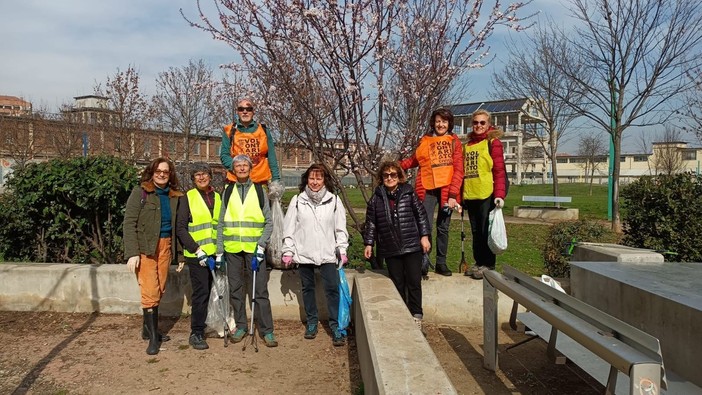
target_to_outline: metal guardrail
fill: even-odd
[[[579,343],[610,365],[610,371],[607,382],[605,394],[615,394],[617,373],[621,371],[630,377],[630,394],[660,394],[659,388],[667,389],[667,385],[659,341],[654,337],[575,298],[554,289],[505,264],[502,274],[492,271],[485,271],[483,285],[484,347],[485,347],[484,368],[494,371],[498,368],[497,347],[497,289],[514,300],[510,322],[511,327],[516,329],[516,315],[518,304],[523,306],[550,324],[552,329],[549,341],[549,355],[554,355],[558,331],[563,333]]]

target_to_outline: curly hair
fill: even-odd
[[[439,116],[444,119],[448,120],[448,125],[447,134],[452,134],[454,126],[454,116],[451,111],[445,108],[440,108],[433,111],[430,117],[429,121],[430,127],[430,132],[427,134],[436,134],[435,123],[436,117]]]
[[[398,175],[398,183],[402,184],[406,182],[406,174],[400,165],[398,161],[385,161],[379,166],[378,170],[375,175],[376,181],[376,186],[380,186],[383,185],[383,173],[389,170],[393,170],[397,171]]]
[[[155,172],[158,168],[161,163],[167,163],[169,168],[169,179],[168,186],[173,190],[179,190],[179,183],[177,175],[175,166],[172,161],[167,158],[163,157],[159,157],[151,161],[146,167],[142,173],[140,179],[140,183],[145,182],[151,181]]]
[[[334,180],[332,179],[331,172],[325,164],[321,163],[313,163],[301,176],[301,181],[299,185],[299,191],[303,192],[308,183],[308,179],[311,173],[317,171],[322,173],[324,178],[324,185],[329,192],[335,193]]]

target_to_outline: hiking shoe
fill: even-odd
[[[413,316],[413,317],[415,324],[418,328],[422,334],[426,336],[426,334],[424,330],[423,329],[423,319],[417,316],[420,316],[418,315]]]
[[[202,335],[198,333],[194,333],[190,335],[189,339],[189,343],[194,349],[199,350],[204,350],[209,348],[208,344],[207,343]]]
[[[472,274],[472,278],[477,279],[483,279],[484,276],[483,273],[488,270],[494,270],[494,268],[492,268],[485,266],[479,266],[477,270],[473,273]]]
[[[237,343],[242,341],[247,334],[247,329],[243,328],[237,328],[235,332],[232,334],[230,334],[230,339],[233,343]]]
[[[464,275],[467,276],[472,277],[474,273],[478,271],[479,267],[477,264],[473,264],[469,269],[465,271]]]
[[[337,329],[338,330],[334,330],[333,335],[332,342],[333,346],[337,346],[337,347],[346,345],[345,344],[345,338],[341,332]]]
[[[305,332],[304,337],[306,339],[315,339],[318,332],[318,324],[308,324]]]
[[[452,276],[452,273],[445,264],[437,264],[435,269],[435,273],[445,276]]]
[[[267,334],[265,334],[263,339],[266,346],[269,347],[277,347],[278,345],[278,343],[273,333],[272,332]]]

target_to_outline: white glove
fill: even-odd
[[[259,245],[257,245],[257,249],[255,255],[255,256],[259,263],[260,263],[264,260],[265,256],[265,248]]]
[[[220,268],[223,262],[223,254],[216,254],[215,262],[216,268]]]
[[[496,207],[500,209],[504,207],[504,200],[501,198],[495,198],[494,202]]]
[[[205,267],[207,264],[207,260],[208,256],[202,249],[198,248],[197,252],[196,250],[196,255],[199,262],[200,266]]]
[[[138,255],[132,257],[128,259],[127,263],[127,267],[130,272],[135,273],[140,264],[140,256]]]
[[[182,261],[178,263],[178,267],[176,268],[176,272],[180,273],[182,271],[185,264],[185,263],[186,262]]]

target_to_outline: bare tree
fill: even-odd
[[[221,111],[216,92],[217,83],[214,79],[212,69],[205,65],[204,61],[200,60],[196,62],[191,60],[188,65],[178,68],[171,67],[168,71],[160,73],[156,79],[157,91],[153,98],[154,115],[162,127],[174,133],[173,138],[182,140],[183,158],[187,168],[191,152],[200,141],[194,137],[220,129],[222,120]],[[182,146],[174,140],[168,143],[170,154],[174,154],[173,149]]]
[[[681,149],[681,131],[673,126],[666,125],[661,141],[654,142],[652,151],[653,153],[652,164],[656,174],[661,174],[670,175],[679,173],[685,168]]]
[[[493,77],[496,88],[503,98],[527,97],[533,99],[533,106],[543,119],[543,123],[525,127],[524,132],[527,138],[535,138],[541,145],[551,164],[551,172],[553,176],[553,195],[558,197],[558,167],[556,158],[560,141],[568,135],[570,124],[579,116],[579,112],[574,110],[574,106],[582,105],[584,98],[582,92],[576,89],[577,82],[567,77],[562,70],[567,69],[579,75],[583,81],[588,81],[588,77],[577,54],[572,51],[565,36],[556,28],[553,21],[548,21],[543,25],[538,26],[528,38],[519,42],[513,41],[508,45],[509,60],[504,69]],[[555,61],[560,62],[562,67],[557,66]]]
[[[601,137],[591,133],[580,137],[578,144],[578,156],[582,157],[585,161],[580,165],[583,166],[586,182],[589,182],[589,195],[592,195],[594,176],[606,162],[608,148],[605,141]]]
[[[577,91],[588,99],[581,104],[573,104],[574,109],[593,121],[603,129],[609,131],[614,146],[612,182],[613,186],[612,207],[612,228],[616,231],[622,231],[619,210],[619,180],[621,147],[622,135],[629,127],[658,124],[666,120],[673,112],[664,112],[663,107],[669,104],[669,100],[687,89],[690,83],[684,76],[691,67],[695,51],[702,42],[702,2],[683,0],[573,0],[572,12],[578,24],[569,37],[585,68],[593,78],[586,80],[576,71],[563,68],[569,77],[577,82]]]
[[[102,83],[96,83],[94,90],[95,94],[109,98],[110,108],[116,112],[111,123],[101,128],[101,140],[104,146],[105,138],[118,142],[114,147],[116,154],[136,161],[143,153],[140,148],[144,146],[144,141],[139,137],[143,135],[135,131],[146,127],[152,116],[148,100],[148,96],[143,93],[140,86],[140,75],[134,66],[130,65],[123,72],[118,68],[114,75],[107,77],[103,88]]]
[[[679,112],[686,116],[686,121],[687,125],[683,129],[689,130],[695,134],[699,142],[702,143],[702,66],[693,68],[687,72],[687,77],[691,84],[691,89],[686,93],[685,100],[685,104]]]
[[[386,152],[386,143],[395,137],[386,133],[392,129],[393,116],[387,111],[400,108],[397,98],[387,93],[396,80],[391,76],[421,80],[426,70],[422,66],[428,57],[416,58],[417,46],[404,46],[402,39],[412,30],[428,43],[440,36],[431,31],[413,27],[421,3],[428,7],[438,7],[434,15],[470,23],[469,29],[462,37],[448,34],[429,48],[437,64],[442,63],[450,45],[456,45],[455,54],[463,52],[476,63],[467,62],[462,67],[451,60],[446,67],[459,67],[458,77],[468,66],[477,66],[483,46],[496,23],[501,22],[518,29],[520,19],[515,15],[522,2],[502,8],[498,0],[487,16],[480,15],[484,1],[459,0],[464,14],[449,14],[446,7],[454,1],[425,1],[371,0],[363,2],[344,0],[333,2],[314,0],[295,1],[281,0],[244,0],[236,2],[213,0],[219,13],[210,17],[201,8],[197,19],[184,16],[194,26],[229,44],[241,57],[245,68],[251,71],[252,87],[280,129],[293,134],[298,142],[313,153],[314,160],[327,163],[340,174],[352,173],[366,200],[370,197],[368,178]],[[450,86],[451,81],[443,82],[430,78],[422,84],[412,88],[408,95],[429,96],[436,94],[436,87]],[[359,230],[363,220],[351,210],[350,215]],[[426,120],[421,111],[416,111],[414,124]],[[348,204],[348,197],[342,188],[342,199]],[[422,106],[430,107],[436,104],[421,102]],[[335,174],[335,182],[340,183],[339,174]],[[482,26],[476,26],[479,15]],[[455,44],[449,37],[459,38]]]
[[[3,157],[11,159],[14,163],[13,167],[16,169],[22,169],[34,158],[37,147],[35,140],[34,125],[32,118],[25,116],[21,117],[0,115],[0,144]]]

